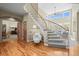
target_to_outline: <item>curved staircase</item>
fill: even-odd
[[[42,33],[43,36],[44,37],[44,44],[45,46],[52,46],[52,47],[65,48],[68,46],[68,43],[67,40],[64,39],[61,39],[61,35],[55,32],[50,30],[47,30],[48,28],[46,27],[46,22],[47,20],[41,18],[41,16],[39,15],[39,13],[34,9],[33,6],[32,6],[33,4],[28,4],[25,6],[25,11],[27,10],[29,12],[29,16],[33,19],[34,22],[37,24],[37,26],[39,27]],[[63,27],[59,25],[58,26]],[[38,7],[37,7],[38,8]],[[57,25],[57,24],[56,25]]]

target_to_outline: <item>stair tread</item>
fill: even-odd
[[[59,45],[68,45],[65,43],[52,43],[48,42],[48,44]]]
[[[57,48],[66,48],[68,46],[64,45],[47,45],[49,46]]]
[[[55,43],[65,43],[65,41],[53,41],[49,40],[48,42]]]
[[[50,38],[60,38],[60,36],[56,37],[58,36],[52,36],[54,37],[51,36],[47,36]]]
[[[49,36],[59,36],[61,35],[50,34],[46,34]]]
[[[57,39],[55,40],[60,40],[60,38],[48,38],[49,41],[51,39],[54,40]]]
[[[55,40],[60,41],[66,41],[63,39],[47,39],[50,40],[54,40],[57,41]]]
[[[49,32],[51,33],[49,33],[48,31],[48,34],[58,34],[56,33]]]
[[[57,37],[61,35],[47,35],[50,36],[57,36]]]

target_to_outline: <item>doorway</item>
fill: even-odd
[[[3,41],[10,40],[14,40],[18,39],[17,34],[17,24],[18,22],[13,18],[9,18],[7,19],[3,19],[2,22],[2,39]]]

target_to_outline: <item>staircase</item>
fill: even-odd
[[[44,21],[46,20],[44,20],[39,16],[37,11],[34,11],[36,10],[32,7],[33,6],[29,4],[25,6],[25,11],[26,9],[29,13],[29,15],[40,29],[42,32],[42,34],[44,38],[44,45],[55,47],[62,48],[66,48],[66,40],[62,39],[61,40],[61,35],[50,30],[45,30],[49,28],[46,27],[46,25]],[[55,23],[54,22],[54,24],[55,24]],[[56,23],[56,25],[57,25],[57,24]],[[59,25],[59,27],[60,27],[60,26]]]
[[[33,7],[31,4],[27,4],[26,7],[27,11],[29,12],[29,16],[32,18],[35,23],[40,29],[43,33],[46,28],[46,25],[44,20],[42,20],[38,14],[38,13]],[[36,8],[38,9],[38,5]]]
[[[48,46],[49,46],[61,48],[66,48],[66,41],[63,39],[61,39],[61,35],[56,33],[52,31],[48,31],[47,34],[47,40],[48,44],[47,42]]]
[[[28,15],[31,17],[36,24],[41,30],[42,32],[45,28],[46,30],[46,28],[43,22],[39,19],[36,19],[35,16],[34,18],[32,14]]]

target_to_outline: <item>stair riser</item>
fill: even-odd
[[[48,39],[60,39],[60,37],[48,37]]]
[[[49,36],[57,36],[57,34],[46,34]]]
[[[60,41],[48,40],[48,42],[55,43],[63,43],[63,41]]]
[[[58,48],[66,48],[66,46],[58,45],[52,45],[48,44],[48,46]]]

